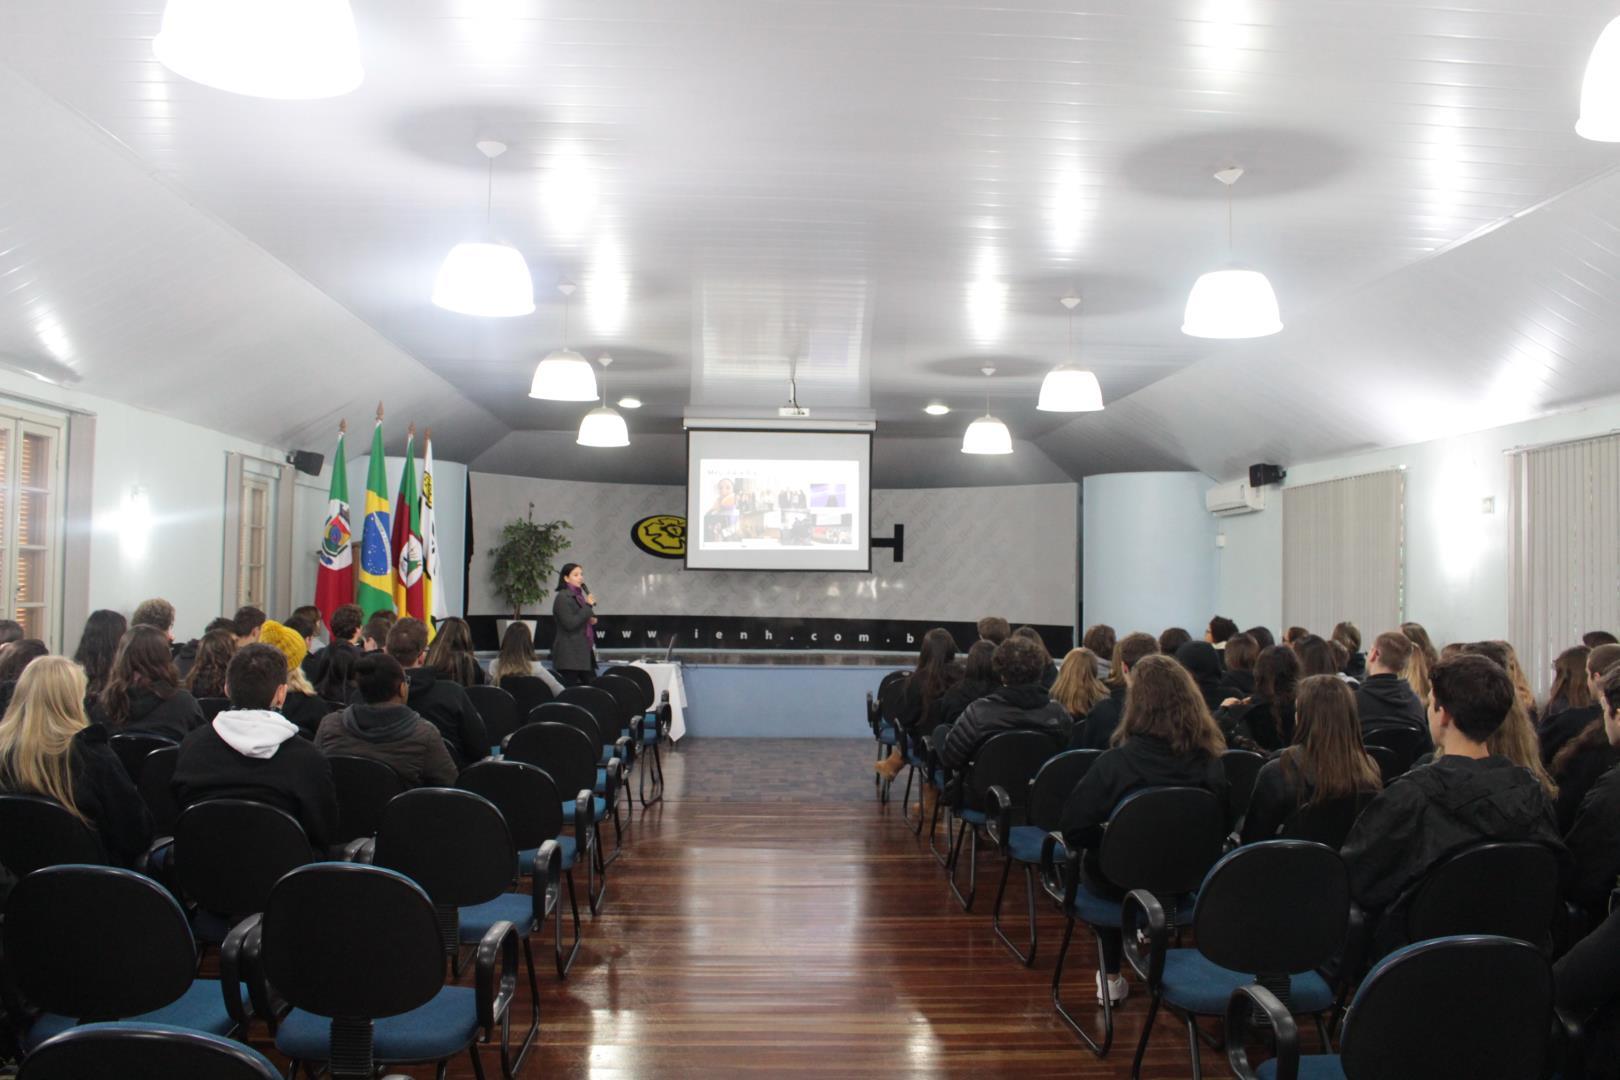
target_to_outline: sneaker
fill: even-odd
[[[1109,1003],[1115,1007],[1126,999],[1128,992],[1128,981],[1121,975],[1113,975],[1108,977],[1108,987]],[[1100,1006],[1104,1004],[1103,995],[1103,973],[1099,970],[1096,974],[1097,1001]]]

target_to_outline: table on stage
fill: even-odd
[[[635,661],[632,665],[647,671],[653,680],[655,707],[663,700],[664,692],[668,692],[671,711],[670,739],[677,742],[686,734],[684,712],[687,702],[680,661],[667,662]],[[613,664],[604,669],[611,672]]]

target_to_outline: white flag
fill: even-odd
[[[419,521],[424,549],[424,608],[432,626],[436,629],[437,623],[448,616],[435,523],[434,502],[435,477],[430,431],[424,444],[423,472],[419,495]]]

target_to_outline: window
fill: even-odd
[[[1301,626],[1325,638],[1339,621],[1350,620],[1362,631],[1364,642],[1383,631],[1397,627],[1403,618],[1403,538],[1404,473],[1393,470],[1320,483],[1286,488],[1283,493],[1283,610],[1285,626]]]
[[[242,481],[239,592],[239,605],[252,605],[263,609],[267,607],[271,537],[271,479],[261,475],[245,474]]]
[[[61,624],[60,586],[62,461],[63,423],[61,419],[0,408],[0,559],[3,563],[5,598],[0,613],[22,624],[25,636],[58,643]]]

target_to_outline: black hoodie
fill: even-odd
[[[1083,721],[1074,724],[1070,740],[1070,749],[1107,749],[1112,736],[1122,717],[1126,699],[1127,687],[1121,683],[1110,687],[1110,696],[1095,703]]]
[[[69,751],[69,766],[73,800],[96,834],[111,863],[126,867],[134,865],[139,856],[145,853],[152,839],[153,825],[146,805],[109,744],[106,728],[91,724],[73,735]],[[0,761],[0,791],[31,794],[16,786],[5,763]]]
[[[1356,702],[1363,734],[1394,728],[1410,728],[1421,732],[1427,737],[1428,719],[1425,707],[1405,680],[1393,674],[1374,674],[1367,677],[1356,691]]]
[[[425,667],[414,667],[406,671],[410,684],[408,705],[415,712],[438,728],[444,739],[455,749],[461,760],[459,764],[469,765],[488,757],[491,747],[484,722],[463,688],[456,683],[439,678],[433,670]]]
[[[387,764],[410,786],[450,786],[455,783],[457,771],[438,729],[407,706],[395,704],[357,704],[327,715],[321,722],[315,740],[316,747],[328,755],[340,754],[373,758]]]
[[[1602,719],[1602,708],[1595,704],[1582,707],[1566,708],[1548,717],[1538,730],[1543,765],[1550,765],[1558,750],[1570,740],[1581,733],[1592,721]]]
[[[204,725],[206,720],[196,699],[188,691],[176,689],[168,698],[162,698],[150,688],[143,686],[129,691],[129,715],[122,725],[111,724],[99,701],[92,711],[91,719],[108,727],[110,733],[141,732],[160,735],[179,742],[193,730]]]
[[[938,719],[940,724],[952,724],[958,719],[969,704],[995,691],[1000,685],[994,682],[984,682],[965,678],[948,688],[940,698]]]
[[[1175,653],[1175,660],[1191,674],[1207,706],[1212,710],[1216,709],[1228,695],[1222,684],[1226,673],[1221,657],[1212,644],[1202,641],[1191,641],[1182,645]]]

